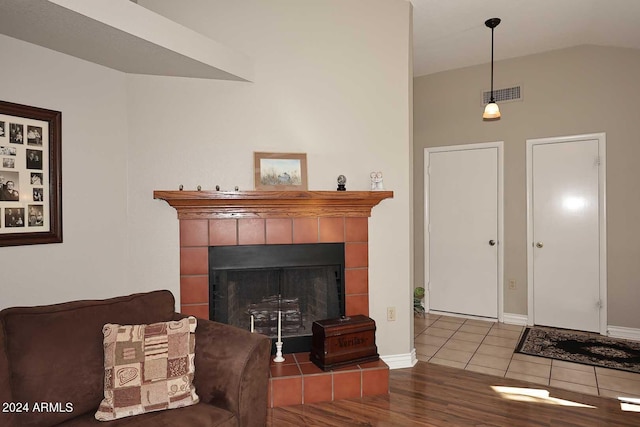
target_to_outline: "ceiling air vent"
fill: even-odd
[[[494,98],[496,103],[501,103],[518,101],[522,101],[522,88],[520,84],[516,86],[506,88],[494,89]],[[482,105],[487,105],[490,101],[491,95],[491,91],[487,90],[482,92]]]

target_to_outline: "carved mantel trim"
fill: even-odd
[[[371,209],[383,200],[389,198],[393,198],[393,191],[208,191],[154,191],[154,199],[163,199],[178,211],[178,219],[270,218],[297,217],[321,217],[340,216],[367,217],[371,216]]]

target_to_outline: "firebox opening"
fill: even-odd
[[[305,352],[311,350],[311,324],[316,320],[338,317],[345,314],[344,269],[344,243],[328,243],[323,244],[269,245],[221,246],[209,247],[210,285],[210,319],[245,329],[250,329],[252,315],[255,332],[272,337],[274,353],[277,336],[278,313],[281,313],[281,331],[284,353]]]

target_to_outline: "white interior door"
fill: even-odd
[[[528,141],[530,176],[530,282],[533,293],[533,324],[596,332],[601,331],[601,311],[604,297],[601,292],[602,265],[601,260],[601,215],[604,211],[602,192],[605,187],[600,182],[604,141],[595,136]]]
[[[494,318],[498,317],[501,276],[499,272],[499,220],[501,183],[499,165],[501,161],[501,143],[493,144],[478,144],[425,150],[426,231],[425,238],[427,290],[428,310]]]

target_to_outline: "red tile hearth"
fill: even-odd
[[[285,362],[279,363],[271,362],[271,375],[269,383],[269,407],[277,407],[343,399],[384,394],[388,394],[389,380],[388,382],[389,368],[383,361],[370,362],[348,366],[335,370],[325,372],[309,361],[309,353],[284,354]]]

